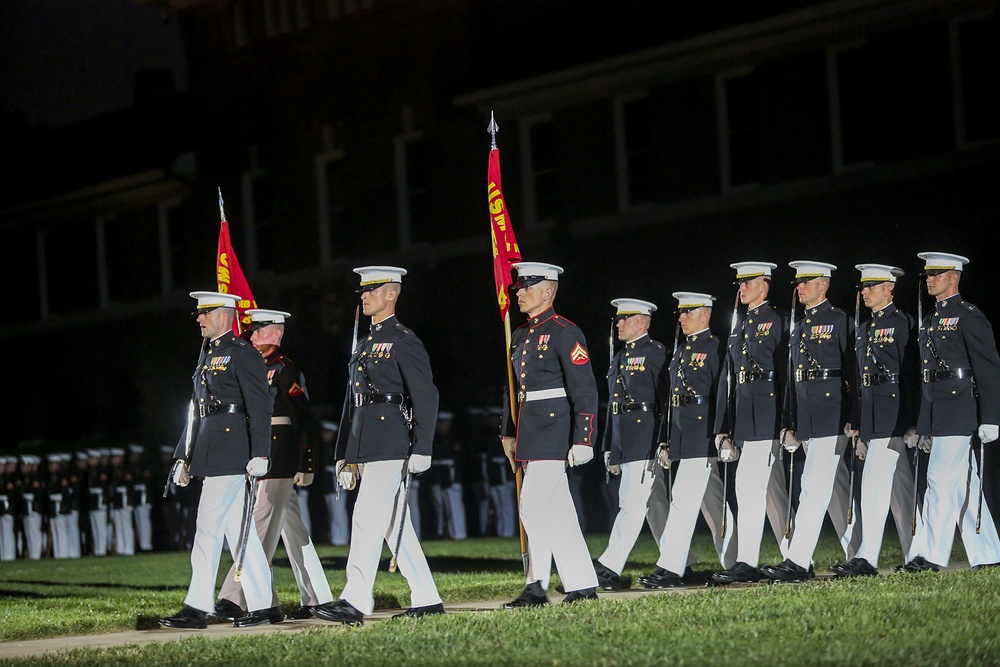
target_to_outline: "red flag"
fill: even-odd
[[[228,223],[223,212],[219,237],[216,268],[218,287],[219,292],[238,295],[240,299],[237,309],[237,316],[234,320],[233,329],[237,336],[250,326],[250,316],[245,313],[247,309],[257,307],[248,283],[238,261],[231,243]],[[220,195],[220,210],[221,208],[221,193]]]
[[[499,148],[492,148],[489,155],[488,178],[488,203],[490,214],[493,258],[496,293],[501,319],[505,319],[510,306],[509,299],[508,286],[513,282],[511,278],[511,264],[521,261],[521,254],[513,231],[509,213],[502,195]]]

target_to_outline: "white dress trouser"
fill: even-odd
[[[913,502],[914,480],[902,438],[877,438],[869,441],[861,484],[861,514],[864,518],[861,531],[862,537],[856,556],[865,560],[874,567],[878,567],[887,514],[891,507],[900,541],[903,555],[909,552],[911,541],[911,522],[914,512]],[[922,522],[919,514],[916,518],[918,531]]]
[[[847,487],[848,494],[834,492],[834,487],[841,468],[842,443],[846,448],[846,438],[840,436],[811,438],[804,443],[806,455],[802,472],[800,497],[795,517],[795,526],[786,557],[799,566],[808,570],[821,531],[825,515],[828,510],[844,549],[850,540],[846,518],[850,484],[839,484],[842,488]]]
[[[738,551],[737,560],[753,567],[758,567],[760,548],[764,525],[765,515],[769,518],[772,528],[776,534],[782,556],[786,556],[789,541],[784,538],[784,525],[787,515],[787,491],[784,487],[784,469],[779,458],[780,446],[777,440],[743,441],[737,469],[735,489],[739,512],[737,518]]]
[[[436,483],[431,489],[437,523],[438,537],[448,537],[452,539],[459,540],[467,538],[466,516],[463,497],[463,484],[453,482],[446,488]]]
[[[101,508],[89,511],[92,541],[92,555],[99,556],[103,556],[107,554],[108,542],[108,527],[109,523],[108,514],[108,510],[105,506]]]
[[[494,512],[496,534],[500,537],[511,537],[518,533],[517,512],[517,498],[516,485],[513,472],[508,475],[509,463],[506,457],[492,457],[491,463],[500,467],[501,480],[499,484],[489,484],[487,488],[488,501]]]
[[[152,506],[148,503],[137,504],[133,509],[133,516],[135,533],[140,551],[151,551],[153,547],[152,542],[152,527],[151,516]]]
[[[402,512],[403,497],[402,476],[406,461],[391,460],[365,463],[354,508],[351,539],[346,571],[347,581],[340,597],[367,616],[374,611],[373,589],[384,540],[391,550],[395,548]],[[411,590],[411,607],[422,607],[442,603],[411,521],[413,507],[409,507],[406,513],[397,560],[397,568],[406,580]],[[410,495],[416,492],[415,480],[411,479]]]
[[[259,482],[256,504],[254,508],[254,523],[266,557],[272,561],[280,537],[283,541],[300,594],[302,605],[313,606],[332,601],[333,597],[319,558],[300,515],[296,492],[291,478],[265,479]],[[242,588],[234,578],[235,562],[220,591],[219,599],[225,598],[242,607],[245,603]],[[271,607],[278,606],[279,602],[272,575]]]
[[[538,581],[544,590],[549,587],[553,559],[566,592],[597,587],[597,578],[581,528],[569,488],[565,460],[533,460],[524,465],[519,508],[520,516],[527,537],[529,560],[527,583]]]
[[[670,506],[664,530],[659,541],[660,555],[655,565],[682,577],[686,566],[690,563],[690,545],[700,508],[708,521],[710,515],[707,511],[708,500],[706,492],[715,467],[715,459],[699,458],[683,459],[677,471],[673,476]],[[712,521],[709,526],[713,533],[713,537],[718,541],[721,525],[716,527]],[[718,497],[719,515],[721,518],[722,506],[721,479]],[[727,530],[727,540],[733,532]]]
[[[79,510],[72,510],[67,516],[67,558],[79,558],[82,554],[82,545],[79,522]]]
[[[924,498],[923,513],[924,524],[914,541],[908,561],[919,555],[932,563],[942,566],[949,565],[957,523],[960,530],[968,559],[971,566],[1000,562],[1000,542],[990,509],[983,500],[980,532],[976,534],[976,521],[980,480],[971,458],[970,436],[932,437],[932,445],[927,468],[927,487]]]
[[[12,514],[0,514],[0,561],[12,561],[16,559],[16,540],[14,530],[14,518]]]
[[[347,491],[341,490],[339,500],[336,493],[325,493],[325,499],[330,519],[330,537],[332,545],[347,545],[349,542],[349,517],[347,505],[348,501]]]
[[[42,516],[39,512],[32,511],[24,516],[22,520],[24,538],[25,542],[25,550],[30,560],[39,560],[44,549],[45,543],[42,531]]]
[[[668,503],[665,482],[666,472],[658,467],[651,473],[649,469],[651,460],[628,462],[621,464],[621,478],[618,496],[619,511],[615,519],[607,548],[597,560],[604,566],[618,574],[622,571],[641,531],[644,521],[648,521],[654,538],[658,543],[664,529],[668,508]]]
[[[113,543],[116,555],[134,555],[135,547],[135,537],[132,519],[132,508],[128,506],[120,508],[115,508],[110,510],[110,516],[113,528]]]
[[[246,477],[242,475],[205,477],[202,487],[196,522],[196,531],[191,553],[192,576],[185,602],[188,606],[213,614],[217,574],[224,542],[228,542],[234,563],[238,561],[244,516]],[[247,534],[247,543],[240,583],[246,597],[249,611],[257,611],[271,607],[271,574],[257,530],[252,525]]]

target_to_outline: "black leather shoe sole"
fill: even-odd
[[[430,615],[434,615],[445,614],[444,604],[440,603],[439,604],[426,606],[422,607],[410,608],[403,612],[392,616],[393,619],[406,618],[417,618]]]

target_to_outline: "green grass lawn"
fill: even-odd
[[[1000,570],[984,570],[885,576],[872,579],[708,590],[692,595],[664,594],[515,611],[464,612],[404,621],[374,622],[355,629],[336,625],[298,633],[184,641],[100,650],[80,649],[49,657],[0,662],[4,665],[226,665],[241,662],[266,665],[351,663],[369,665],[435,665],[824,664],[999,664]],[[70,560],[0,562],[1,641],[149,628],[181,606],[191,572],[186,552]],[[483,538],[460,542],[428,541],[423,544],[445,602],[512,598],[524,587],[518,540]],[[407,607],[409,592],[401,575],[387,573],[388,551],[375,587],[377,608]],[[657,552],[651,538],[644,532],[623,575],[633,578],[654,568]],[[343,586],[347,547],[319,547],[335,596]],[[283,553],[278,551],[275,572],[281,603],[286,609],[298,605],[297,590]],[[696,575],[705,576],[718,567],[709,535],[699,531],[695,538]],[[814,560],[820,574],[844,556],[834,538],[824,534]],[[894,533],[888,530],[881,565],[886,566],[903,560]],[[774,540],[764,540],[761,563],[780,561]],[[607,535],[587,536],[592,555],[601,554]],[[219,576],[224,576],[230,560],[225,554]],[[953,557],[965,559],[959,540]]]

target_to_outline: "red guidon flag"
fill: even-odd
[[[245,313],[247,309],[256,308],[256,303],[253,297],[252,292],[238,261],[231,242],[229,228],[222,206],[222,197],[220,191],[220,202],[221,224],[218,245],[216,269],[218,288],[218,292],[238,295],[240,299],[237,309],[237,316],[234,320],[233,327],[235,335],[241,335],[243,331],[249,328],[251,317]]]
[[[511,264],[521,261],[521,254],[513,231],[509,214],[502,194],[499,149],[492,148],[489,155],[488,180],[488,203],[490,214],[493,258],[496,293],[501,319],[505,319],[510,306],[508,288],[511,283]]]

